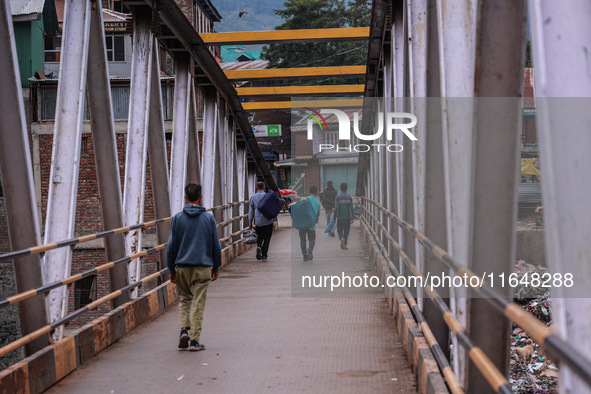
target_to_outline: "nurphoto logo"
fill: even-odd
[[[351,121],[350,116],[342,110],[332,109],[322,109],[319,111],[307,108],[311,112],[306,112],[310,117],[307,122],[307,140],[313,140],[314,125],[317,124],[321,132],[329,131],[327,123],[323,115],[335,115],[338,121],[338,141],[351,141],[351,122],[353,125],[353,131],[356,138],[361,141],[376,141],[380,139],[385,130],[387,143],[360,143],[352,145],[348,145],[324,143],[318,144],[319,152],[330,150],[356,152],[367,152],[375,148],[378,152],[385,151],[393,153],[400,152],[404,149],[402,145],[394,143],[388,143],[393,140],[394,130],[402,131],[406,137],[413,141],[417,140],[416,136],[409,130],[417,125],[417,120],[416,116],[410,113],[402,112],[378,112],[377,121],[377,130],[372,134],[363,134],[360,132],[359,119],[359,111],[353,112],[353,121]],[[411,122],[404,122],[407,118]]]

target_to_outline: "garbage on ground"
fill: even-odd
[[[540,394],[553,394],[558,392],[558,368],[548,356],[544,353],[542,348],[522,329],[514,325],[511,340],[511,357],[509,369],[509,381],[513,391],[517,393]],[[548,326],[552,324],[552,308],[549,288],[533,287],[524,283],[527,281],[520,281],[515,290],[514,299],[523,309],[531,313]],[[515,271],[518,275],[519,280],[527,275],[530,279],[532,274],[544,275],[546,268],[529,264],[522,260],[518,260],[515,265]],[[520,358],[517,349],[526,346],[530,338],[533,342],[531,358],[526,361]]]

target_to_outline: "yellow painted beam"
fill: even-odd
[[[231,80],[275,79],[307,78],[344,77],[365,76],[366,72],[366,66],[336,66],[334,67],[313,67],[291,68],[262,69],[256,70],[238,70],[224,71],[227,78]]]
[[[344,100],[322,100],[290,101],[260,102],[243,102],[242,105],[244,110],[249,111],[274,110],[287,109],[287,110],[299,108],[331,108],[354,107],[359,107],[363,106],[363,99],[346,99]]]
[[[245,45],[279,43],[312,42],[339,41],[365,41],[369,39],[369,27],[356,28],[309,29],[287,30],[256,31],[242,32],[208,33],[199,34],[206,44],[213,45],[237,45],[235,44]]]
[[[356,85],[331,85],[309,86],[286,86],[264,87],[257,87],[235,88],[239,96],[260,96],[283,95],[283,96],[306,95],[314,96],[328,94],[363,94],[365,85],[360,84]]]

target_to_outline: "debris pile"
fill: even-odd
[[[514,297],[517,302],[526,300],[548,298],[550,288],[546,282],[552,283],[548,279],[550,275],[545,267],[529,264],[523,260],[518,260],[515,264],[515,272],[517,275],[517,283],[514,287]]]
[[[558,392],[558,368],[548,357],[539,346],[527,333],[517,326],[513,326],[511,342],[511,356],[509,372],[512,389],[515,393],[542,394],[553,394]],[[531,280],[520,280],[525,277],[531,279],[533,273],[541,276],[546,272],[546,268],[532,265],[521,260],[516,262],[515,267],[519,282],[515,289],[515,300],[525,310],[531,313],[548,326],[552,324],[552,312],[549,288],[538,286],[531,286]]]

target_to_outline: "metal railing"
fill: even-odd
[[[376,207],[385,215],[393,219],[399,226],[407,231],[441,262],[459,276],[478,277],[480,286],[472,286],[472,289],[483,295],[485,300],[535,339],[552,357],[565,363],[575,371],[582,379],[591,384],[591,362],[583,357],[576,349],[553,333],[551,329],[531,314],[525,311],[517,304],[507,300],[473,272],[467,268],[462,266],[442,248],[434,243],[409,223],[403,220],[397,215],[373,200],[363,197],[363,201]],[[465,332],[465,328],[460,325],[444,302],[432,286],[426,286],[426,291],[429,297],[440,310],[447,325],[457,337],[459,341],[468,351],[470,357],[494,389],[498,392],[511,392],[506,380],[481,350],[475,347]],[[424,277],[415,264],[411,261],[378,218],[364,205],[363,209],[366,216],[371,219],[391,244],[414,275]],[[378,235],[364,216],[363,220],[375,240],[381,247],[383,253],[386,249],[379,239]],[[394,275],[398,275],[396,268],[389,258],[386,250],[384,257]]]
[[[62,318],[44,326],[0,348],[0,358],[5,355],[29,343],[78,317],[84,313],[95,309],[100,305],[112,300],[124,293],[160,277],[168,272],[168,268],[164,268],[120,289],[112,292],[76,310]],[[116,266],[164,249],[168,245],[164,243],[117,260],[111,261],[80,273],[67,277],[55,282],[47,284],[35,289],[30,289],[12,296],[0,301],[0,309],[17,304],[38,295],[47,293],[51,290],[74,283],[79,280],[92,276]],[[132,230],[141,229],[154,226],[160,223],[172,221],[172,216],[148,222],[87,235],[48,244],[39,245],[24,249],[10,252],[0,255],[0,261],[28,255],[43,253],[50,250],[82,243],[116,234],[126,233]],[[248,217],[248,214],[237,216],[216,224],[218,229]],[[248,204],[247,200],[213,207],[205,210],[211,212],[220,209],[227,209],[237,205]],[[220,243],[226,243],[247,230],[244,228],[220,239]]]

